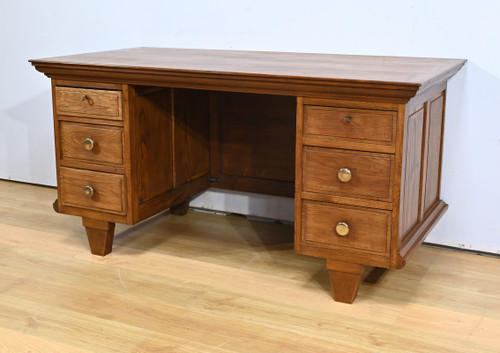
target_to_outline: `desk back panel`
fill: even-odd
[[[291,197],[294,193],[294,167],[296,97],[238,93],[219,92],[213,94],[213,124],[219,128],[213,129],[212,139],[216,141],[211,152],[212,165],[212,176],[214,180],[214,186],[221,188]]]

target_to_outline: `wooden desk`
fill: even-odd
[[[137,48],[30,61],[36,68],[52,79],[58,185],[58,199],[54,204],[56,211],[82,217],[92,253],[104,256],[112,250],[115,222],[134,224],[168,208],[179,216],[186,212],[191,198],[210,187],[295,197],[295,249],[298,253],[324,258],[330,274],[335,301],[354,301],[364,265],[400,269],[448,207],[440,198],[440,181],[446,82],[465,64],[464,60],[231,51]]]

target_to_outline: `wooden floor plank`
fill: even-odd
[[[285,225],[252,221],[240,216],[221,216],[190,211],[186,216],[178,217],[162,214],[133,227],[118,225],[113,253],[103,258],[91,255],[80,219],[55,213],[50,206],[56,194],[53,188],[0,181],[0,352],[145,352],[431,352],[500,352],[500,282],[499,259],[425,247],[419,248],[403,270],[387,272],[375,283],[362,282],[354,305],[333,302],[324,260],[293,254],[293,228]]]
[[[78,349],[69,345],[67,345],[47,340],[20,332],[0,327],[0,352],[15,352],[44,353],[48,352],[55,353],[88,353],[92,351]]]

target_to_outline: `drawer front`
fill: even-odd
[[[325,248],[338,249],[344,249],[348,248],[378,253],[386,253],[389,251],[390,229],[390,222],[391,212],[382,210],[348,206],[323,202],[303,200],[301,213],[302,219],[301,237],[303,242],[319,245]],[[337,233],[337,225],[341,233],[346,230],[345,224],[348,228],[348,234],[342,236]]]
[[[73,159],[91,162],[115,164],[119,165],[123,164],[123,135],[121,127],[111,127],[64,122],[60,122],[61,160]]]
[[[309,137],[320,136],[324,136],[344,139],[359,142],[392,145],[395,138],[396,116],[396,112],[362,109],[354,109],[323,106],[305,105],[303,114],[304,118],[304,134]]]
[[[60,170],[60,181],[59,185],[61,201],[63,206],[70,206],[111,212],[121,214],[125,214],[125,177],[121,175],[91,171],[61,167]],[[89,196],[89,190],[93,190]]]
[[[304,191],[318,192],[322,193],[373,199],[385,201],[391,201],[391,182],[393,159],[392,155],[377,153],[355,152],[336,149],[320,148],[305,146],[303,150],[303,173],[302,182]]]
[[[56,110],[58,115],[81,116],[95,118],[115,120],[122,120],[122,100],[120,91],[87,89],[64,87],[55,87],[56,103]]]

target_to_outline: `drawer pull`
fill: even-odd
[[[94,102],[92,98],[87,95],[84,95],[82,98],[82,102],[86,102],[85,101],[91,106],[95,105],[94,104]]]
[[[94,189],[90,186],[85,186],[83,189],[84,196],[89,199],[93,197],[94,193]]]
[[[352,175],[351,171],[347,168],[341,168],[338,172],[338,179],[342,182],[346,183],[350,181],[352,177]]]
[[[347,123],[351,122],[352,118],[350,116],[346,116],[342,119]]]
[[[348,235],[349,231],[349,227],[347,223],[343,222],[339,222],[336,226],[336,228],[335,229],[338,235],[344,237]]]
[[[92,151],[94,147],[94,141],[90,138],[86,138],[83,142],[83,144],[84,148],[88,151]]]

